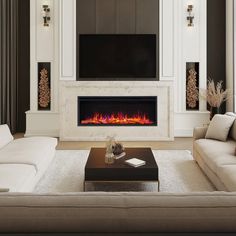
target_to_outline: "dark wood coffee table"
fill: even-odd
[[[153,155],[151,148],[125,148],[126,156],[123,157],[117,160],[112,164],[105,164],[105,154],[106,148],[91,148],[87,162],[85,168],[84,191],[86,191],[86,183],[107,182],[154,182],[158,184],[158,192],[160,187],[158,168],[157,164]],[[146,165],[138,167],[133,167],[128,165],[124,163],[124,161],[132,158],[137,158],[146,161]]]

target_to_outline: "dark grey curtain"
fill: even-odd
[[[17,52],[18,30],[18,0],[0,0],[0,124],[7,123],[10,127],[12,132],[15,133],[17,124],[17,73]]]

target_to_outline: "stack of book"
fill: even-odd
[[[133,159],[126,160],[125,163],[131,166],[136,167],[142,166],[146,164],[146,162],[142,160],[135,158],[131,158]]]

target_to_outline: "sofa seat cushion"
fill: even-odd
[[[18,139],[13,141],[8,145],[4,148],[0,150],[0,164],[24,164],[33,165],[37,171],[38,170],[39,170],[44,163],[47,163],[49,157],[51,161],[51,157],[53,153],[54,155],[56,144],[57,146],[57,139],[55,138],[43,137],[29,137],[31,138],[26,138]]]
[[[31,181],[35,176],[37,172],[36,171],[34,167],[35,166],[30,165],[20,164],[0,164],[0,188],[10,189],[8,190],[11,192],[16,192],[20,191],[26,187]]]
[[[224,183],[228,190],[229,191],[235,192],[236,190],[236,165],[223,165],[218,168],[218,172],[217,173],[222,182]]]
[[[196,150],[201,156],[204,161],[213,172],[214,172],[217,176],[219,172],[217,169],[223,165],[236,165],[236,158],[234,155],[235,147],[236,143],[234,140],[230,140],[226,142],[208,139],[198,139],[200,140],[196,140],[194,144],[194,148],[196,148]]]

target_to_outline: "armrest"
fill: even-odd
[[[200,139],[204,139],[207,131],[208,127],[196,127],[195,129],[194,127],[193,135],[193,139],[195,140]]]

